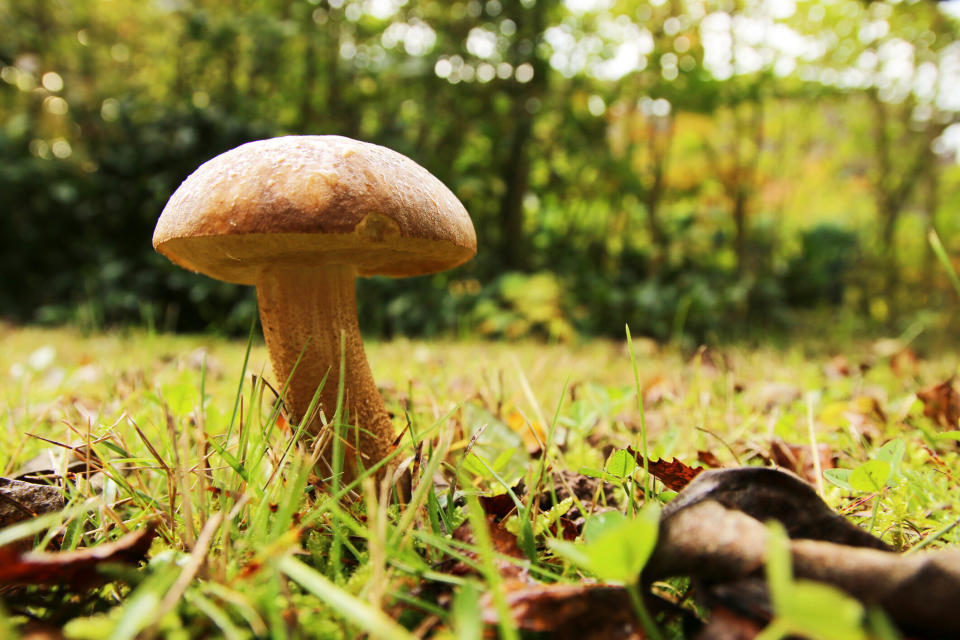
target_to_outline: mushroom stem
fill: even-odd
[[[261,323],[277,383],[282,386],[290,379],[283,401],[295,421],[303,419],[323,377],[329,373],[320,395],[320,405],[328,421],[332,419],[336,408],[340,370],[341,334],[344,338],[345,357],[343,415],[349,416],[350,429],[340,432],[348,445],[355,447],[365,469],[390,453],[394,436],[393,427],[367,362],[357,321],[354,268],[347,265],[328,265],[321,269],[298,267],[266,267],[259,272],[256,286]],[[351,454],[346,456],[346,474],[353,477],[357,467]],[[317,417],[306,429],[313,434],[320,433],[321,423]]]

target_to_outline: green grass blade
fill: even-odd
[[[257,321],[256,316],[252,320],[245,351],[238,385],[234,400],[234,404],[229,425],[228,427],[225,441],[229,441],[237,418],[243,393],[243,389],[251,351],[256,329]]]
[[[332,494],[338,494],[343,478],[344,454],[341,437],[344,417],[343,402],[345,387],[345,333],[341,330],[340,339],[340,359],[336,406],[330,426],[333,432],[331,459],[333,473],[330,484]],[[329,553],[328,572],[335,577],[339,576],[341,564],[341,551],[343,543],[343,534],[339,518],[334,518],[332,522],[333,534]]]
[[[938,235],[935,230],[931,229],[928,235],[928,240],[935,254],[945,270],[957,295],[960,296],[960,279]]]
[[[641,449],[643,457],[644,481],[644,501],[648,500],[652,490],[650,486],[650,477],[648,465],[649,455],[647,440],[647,433],[644,407],[643,390],[640,382],[638,368],[629,325],[625,325],[625,330],[634,378],[641,423]]]
[[[0,530],[0,548],[15,541],[35,535],[49,528],[54,527],[86,511],[94,509],[98,505],[99,499],[93,498],[63,510],[38,516],[10,526]]]
[[[137,637],[154,619],[158,608],[170,586],[174,583],[181,570],[175,565],[171,564],[151,576],[137,587],[127,598],[123,610],[123,614],[110,636],[108,640],[131,640]]]
[[[480,570],[490,591],[493,603],[497,613],[500,637],[506,640],[519,640],[520,636],[513,620],[509,605],[506,599],[503,582],[495,561],[496,555],[488,527],[485,514],[475,496],[469,495],[467,499],[467,514],[477,547],[480,564]]]
[[[482,640],[484,627],[482,620],[482,612],[479,604],[481,592],[478,586],[471,582],[466,582],[455,594],[452,607],[452,625],[456,631],[456,640]]]
[[[278,564],[279,569],[292,580],[309,592],[322,600],[346,620],[368,633],[374,638],[385,640],[414,640],[414,636],[380,610],[342,590],[316,570],[287,555]]]
[[[230,619],[229,614],[211,600],[193,590],[189,590],[184,595],[186,600],[198,609],[211,620],[223,635],[226,640],[245,640],[247,634],[237,627]]]

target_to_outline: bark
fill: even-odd
[[[501,177],[506,187],[499,204],[500,242],[500,255],[503,266],[508,269],[523,270],[529,267],[528,252],[524,230],[523,199],[528,189],[531,162],[530,153],[535,117],[528,108],[531,100],[542,98],[546,92],[549,69],[547,61],[538,56],[535,45],[530,53],[518,53],[513,50],[515,68],[524,62],[533,65],[534,73],[531,82],[523,84],[516,82],[512,85],[512,116],[514,125],[508,149],[508,156],[502,166]],[[516,7],[513,17],[519,27],[515,43],[527,40],[536,44],[541,39],[545,28],[546,14],[555,3],[551,0],[540,0],[529,8]]]
[[[956,595],[960,590],[960,551],[948,549],[908,555],[811,539],[793,539],[788,542],[794,576],[798,578],[817,581],[835,586],[869,606],[881,606],[893,620],[907,629],[948,635],[960,632],[960,619],[956,615]],[[662,521],[656,548],[644,572],[644,580],[649,581],[675,576],[690,576],[716,583],[736,584],[740,580],[762,574],[766,561],[769,533],[764,524],[739,511],[728,508],[713,500],[704,500]]]
[[[746,273],[748,262],[748,243],[750,204],[757,187],[757,177],[760,159],[765,139],[763,97],[758,97],[750,106],[749,113],[745,115],[738,112],[738,105],[731,106],[734,140],[727,154],[730,158],[722,158],[721,153],[709,141],[705,141],[704,147],[730,204],[730,213],[734,226],[734,247],[737,273],[742,276]]]
[[[867,93],[874,114],[873,131],[875,151],[875,169],[872,181],[875,205],[880,224],[880,246],[884,272],[884,291],[891,303],[895,301],[900,282],[899,259],[896,250],[895,242],[897,227],[902,214],[925,173],[936,172],[932,143],[944,130],[944,125],[929,123],[918,142],[908,145],[894,142],[890,129],[892,124],[891,109],[899,109],[904,128],[909,129],[912,106],[909,102],[901,105],[888,105],[881,100],[876,89]],[[906,166],[894,166],[896,157],[909,154]]]
[[[667,255],[669,240],[663,228],[663,224],[660,218],[660,206],[666,190],[666,180],[674,129],[674,116],[672,112],[664,121],[654,121],[648,128],[649,151],[651,158],[651,180],[645,191],[644,203],[646,208],[648,220],[648,228],[654,245],[660,255]],[[661,132],[657,126],[664,126],[667,131]]]
[[[923,637],[958,637],[960,619],[956,615],[957,595],[960,591],[960,550],[946,549],[908,554],[897,553],[883,542],[830,509],[812,487],[794,475],[771,468],[745,467],[737,469],[708,470],[697,475],[661,513],[657,544],[643,572],[644,583],[673,576],[690,576],[704,599],[718,598],[728,606],[749,603],[742,613],[768,623],[771,610],[765,568],[772,541],[767,522],[778,521],[786,534],[785,549],[790,555],[793,576],[836,586],[868,607],[880,606],[908,635],[919,631]]]
[[[746,270],[747,254],[747,195],[746,190],[742,185],[734,191],[732,206],[732,215],[734,222],[735,229],[734,246],[736,258],[736,263],[738,275],[743,276]]]
[[[532,132],[532,118],[527,115],[517,123],[511,143],[508,157],[501,174],[506,185],[506,189],[500,203],[501,255],[501,264],[509,270],[523,270],[528,266],[526,245],[523,228],[524,224],[523,199],[528,187],[529,179],[530,161],[527,148]]]

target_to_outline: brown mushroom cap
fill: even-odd
[[[387,148],[338,136],[288,136],[248,143],[222,154],[201,165],[173,194],[160,216],[153,237],[154,248],[178,265],[224,281],[255,285],[258,271],[267,266],[311,267],[334,263],[354,265],[359,275],[413,276],[445,270],[466,262],[476,253],[476,235],[468,214],[456,197],[436,177],[408,158]]]

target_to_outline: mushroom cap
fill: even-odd
[[[359,275],[411,276],[446,270],[467,261],[476,254],[476,235],[468,213],[453,193],[428,171],[405,156],[384,147],[337,136],[286,136],[243,144],[204,163],[179,186],[162,211],[153,235],[154,248],[178,265],[229,282],[255,285],[258,272],[265,267],[291,266],[301,268],[334,263],[354,265]]]

